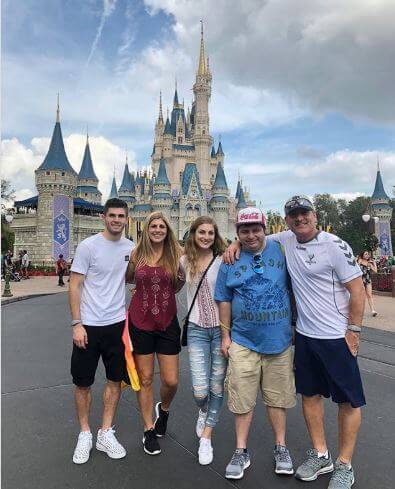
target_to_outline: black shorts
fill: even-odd
[[[180,344],[181,329],[179,325],[177,317],[175,317],[165,331],[147,331],[139,329],[130,323],[129,327],[130,337],[133,345],[133,349],[135,354],[145,355],[155,353],[170,355],[177,355],[181,350],[181,342]]]
[[[94,382],[95,374],[97,369],[99,358],[102,357],[107,379],[116,382],[122,381],[124,377],[126,368],[125,364],[124,347],[122,340],[122,335],[124,327],[124,321],[106,326],[84,326],[88,336],[88,343],[85,350],[74,345],[73,348],[71,362],[71,374],[75,385],[82,387],[90,387]]]
[[[366,404],[357,358],[351,354],[344,338],[336,339],[323,339],[311,338],[296,332],[295,343],[295,380],[297,393],[307,396],[321,395],[327,398],[331,396],[332,400],[337,403],[349,403],[355,408],[360,407]]]

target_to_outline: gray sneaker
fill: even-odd
[[[354,483],[355,479],[354,478],[354,474],[352,466],[350,468],[345,464],[339,461],[336,461],[333,473],[329,484],[328,489],[350,489]]]
[[[311,449],[307,451],[307,458],[298,468],[295,475],[296,478],[303,481],[311,481],[316,480],[319,475],[334,471],[333,470],[333,463],[330,454],[328,454],[328,458],[322,457],[318,457],[318,453],[316,449]]]
[[[294,473],[293,465],[291,457],[288,449],[284,446],[276,445],[274,449],[275,473],[278,474],[286,474],[290,475]]]
[[[248,451],[244,452],[243,449],[236,449],[229,464],[227,465],[225,473],[225,477],[228,479],[241,479],[244,474],[244,470],[249,467],[251,463],[250,458]]]

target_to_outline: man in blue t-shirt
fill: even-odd
[[[259,387],[275,437],[274,459],[276,474],[293,474],[293,463],[285,443],[286,408],[294,407],[296,402],[292,352],[291,310],[285,256],[279,243],[265,240],[265,217],[259,209],[250,207],[239,211],[236,223],[237,235],[241,245],[240,259],[233,265],[222,264],[219,271],[214,298],[219,304],[223,354],[229,358],[228,375],[228,407],[235,415],[236,436],[237,440],[236,449],[226,469],[225,477],[229,479],[241,479],[244,474],[244,469],[250,466],[250,457],[247,447],[247,440]]]

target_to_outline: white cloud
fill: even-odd
[[[219,78],[241,87],[245,86],[280,94],[284,101],[291,104],[296,100],[297,104],[318,112],[339,111],[353,117],[377,120],[383,122],[395,122],[394,104],[387,102],[395,100],[395,86],[392,82],[395,74],[393,32],[393,20],[395,16],[395,3],[391,0],[332,0],[307,0],[303,2],[284,0],[280,2],[256,0],[232,0],[202,1],[197,5],[194,0],[178,2],[171,0],[144,0],[154,13],[161,9],[175,17],[174,31],[179,43],[191,57],[196,57],[196,40],[199,30],[199,19],[204,18],[206,27],[206,44],[217,82]]]
[[[347,201],[348,202],[355,199],[355,198],[366,195],[360,192],[344,192],[342,193],[336,193],[331,195],[336,199],[342,199]]]
[[[3,162],[2,176],[10,181],[16,192],[16,200],[21,200],[37,194],[34,181],[34,172],[42,162],[48,150],[50,138],[32,138],[29,148],[15,138],[1,141],[2,158]],[[99,180],[99,188],[103,195],[103,201],[107,198],[110,192],[111,185],[114,169],[117,183],[120,187],[123,174],[125,159],[125,151],[121,148],[104,137],[89,137],[89,143],[95,172]],[[74,169],[79,172],[81,165],[86,142],[86,135],[72,134],[64,138],[65,149],[69,160]],[[129,170],[135,170],[136,166],[134,153],[128,152]]]

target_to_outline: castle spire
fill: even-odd
[[[375,186],[374,191],[372,196],[372,200],[383,200],[390,201],[390,199],[386,193],[384,187],[382,179],[379,165],[379,161],[377,161],[377,170]]]
[[[205,75],[206,73],[206,68],[205,53],[204,42],[203,21],[204,20],[200,20],[201,26],[201,34],[200,51],[199,62],[198,71],[197,75]]]
[[[162,93],[160,90],[160,96],[159,107],[159,111],[158,122],[162,122],[163,124],[163,119],[162,102]]]
[[[179,102],[178,98],[177,85],[177,79],[175,79],[175,92],[173,101],[173,105],[174,107],[178,106]]]
[[[56,123],[59,123],[60,121],[60,116],[59,99],[59,92],[57,95],[57,104],[56,119]]]

